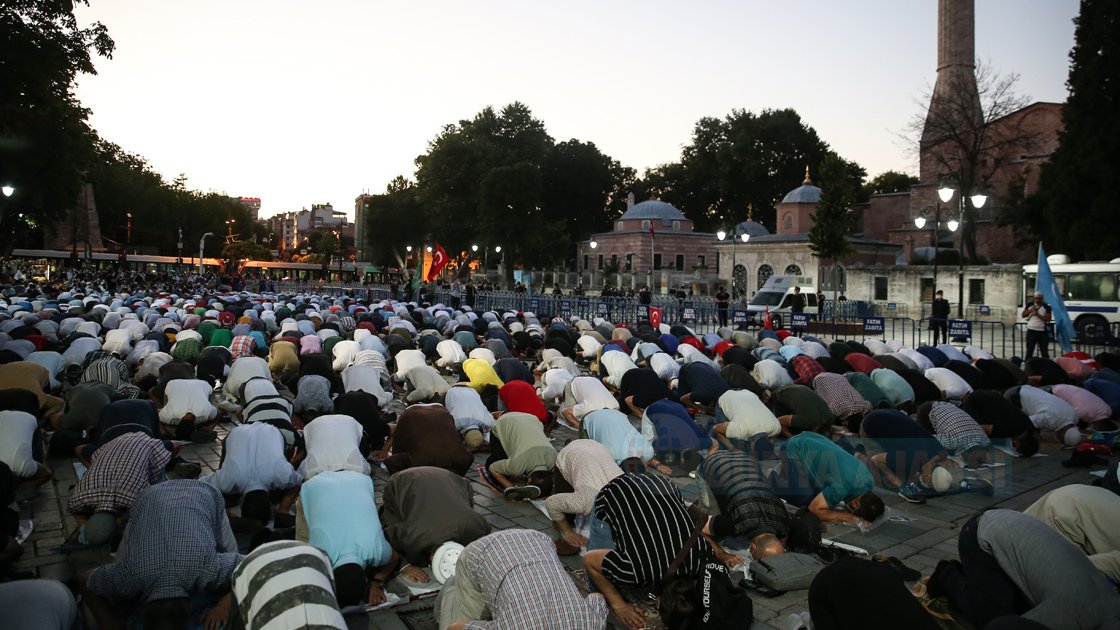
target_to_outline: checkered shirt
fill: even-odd
[[[935,436],[946,449],[957,452],[964,452],[974,448],[987,448],[990,444],[990,440],[978,423],[966,412],[950,402],[939,401],[932,403],[929,415],[930,423],[934,430]]]
[[[814,377],[812,385],[817,394],[824,399],[830,410],[836,418],[843,419],[853,415],[862,415],[872,411],[872,406],[847,380],[843,375],[825,372]]]
[[[79,481],[68,501],[68,509],[71,513],[88,515],[98,511],[118,513],[126,511],[132,506],[138,493],[146,487],[159,481],[172,456],[161,440],[134,431],[116,438],[96,450],[92,457],[92,464],[85,476]]]
[[[780,538],[788,535],[791,527],[790,517],[783,503],[771,490],[763,475],[758,461],[748,453],[742,452],[721,451],[703,461],[697,473],[716,497],[721,512],[731,518],[736,535],[752,538],[756,535],[766,532],[772,533]]]
[[[522,630],[531,628],[535,630],[599,630],[605,627],[609,609],[603,598],[582,595],[568,575],[556,554],[555,545],[548,535],[537,531],[514,529],[495,532],[473,542],[463,552],[460,562],[483,594],[492,616],[492,621],[469,621],[464,628],[468,630]]]
[[[824,369],[816,360],[809,356],[804,354],[798,354],[789,359],[788,363],[798,375],[797,379],[793,381],[795,384],[811,386],[815,377],[825,372]]]
[[[233,338],[229,347],[233,361],[244,356],[255,356],[255,348],[256,344],[254,338],[248,335],[240,335]]]

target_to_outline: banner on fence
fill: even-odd
[[[565,317],[570,317],[572,313],[572,309],[573,305],[571,300],[560,300],[560,316]]]
[[[808,328],[810,317],[809,313],[791,313],[791,320],[790,324],[792,328],[804,329]]]
[[[887,303],[887,310],[892,311],[897,310],[897,303]]]
[[[966,338],[971,338],[972,334],[972,320],[954,320],[952,319],[948,321],[948,336],[951,338],[961,337]]]
[[[685,307],[682,312],[682,319],[687,322],[695,322],[696,318],[696,313],[695,308],[689,307]]]
[[[540,313],[540,298],[534,297],[530,299],[530,308],[533,313],[538,314]]]
[[[747,310],[743,309],[736,309],[732,311],[732,323],[737,326],[743,324],[747,324],[749,320],[749,314]]]
[[[863,321],[863,331],[865,335],[882,335],[885,331],[885,322],[883,317],[866,317]]]
[[[609,307],[608,303],[604,302],[597,302],[597,313],[600,317],[607,318],[609,315]]]

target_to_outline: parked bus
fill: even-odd
[[[1067,256],[1053,254],[1047,260],[1072,321],[1078,338],[1097,337],[1107,333],[1111,325],[1120,321],[1120,258],[1107,262],[1092,262],[1070,263]],[[1020,309],[1035,291],[1038,268],[1037,264],[1023,266],[1023,289]]]

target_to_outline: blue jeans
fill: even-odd
[[[613,551],[615,548],[609,526],[594,515],[594,510],[589,517],[589,534],[587,548],[588,551],[604,549]],[[589,575],[587,579],[589,591],[593,593],[598,592]]]

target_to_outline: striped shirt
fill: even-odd
[[[242,409],[243,420],[248,423],[257,422],[266,422],[282,428],[290,429],[293,406],[291,402],[279,393],[270,378],[256,377],[250,379],[243,384],[239,393],[239,398]]]
[[[78,483],[68,501],[68,512],[88,515],[98,511],[123,512],[129,509],[142,489],[160,480],[171,458],[171,454],[164,446],[162,441],[142,433],[134,432],[117,437],[94,452],[91,465],[87,473]]]
[[[666,570],[691,536],[694,524],[684,505],[680,489],[665,477],[645,475],[624,474],[615,478],[603,487],[595,501],[594,515],[609,526],[615,548],[606,555],[603,561],[603,574],[615,584],[629,586],[656,586],[662,579]],[[677,576],[693,576],[700,573],[705,557],[713,553],[708,543],[702,537],[692,548],[678,570]]]
[[[781,500],[771,490],[763,475],[758,461],[746,452],[721,451],[703,461],[697,472],[698,477],[702,478],[715,497],[721,512],[732,520],[735,535],[751,538],[763,533],[771,533],[780,538],[787,536],[791,527],[791,519]]]
[[[571,580],[556,554],[555,545],[548,535],[537,531],[513,529],[500,531],[478,539],[467,546],[459,560],[459,566],[466,570],[485,598],[492,617],[492,621],[470,621],[463,627],[467,630],[600,630],[605,627],[609,609],[604,599],[598,596],[583,596]]]
[[[334,591],[333,574],[329,559],[319,550],[303,543],[282,540],[264,544],[249,554],[233,573],[233,593],[244,628],[322,628],[346,629],[347,625],[338,608]]]
[[[844,419],[854,415],[864,415],[872,410],[872,406],[847,380],[843,375],[826,372],[814,377],[812,385],[817,394],[825,401],[835,418]]]
[[[990,444],[990,439],[977,422],[966,412],[950,402],[938,401],[932,403],[929,412],[929,420],[936,438],[946,449],[958,452],[963,452],[976,448],[988,448]]]
[[[594,440],[580,439],[569,443],[559,451],[556,460],[556,468],[573,488],[573,492],[550,495],[545,501],[545,506],[551,519],[555,521],[563,520],[565,514],[590,514],[597,494],[609,481],[623,473],[607,448]]]

